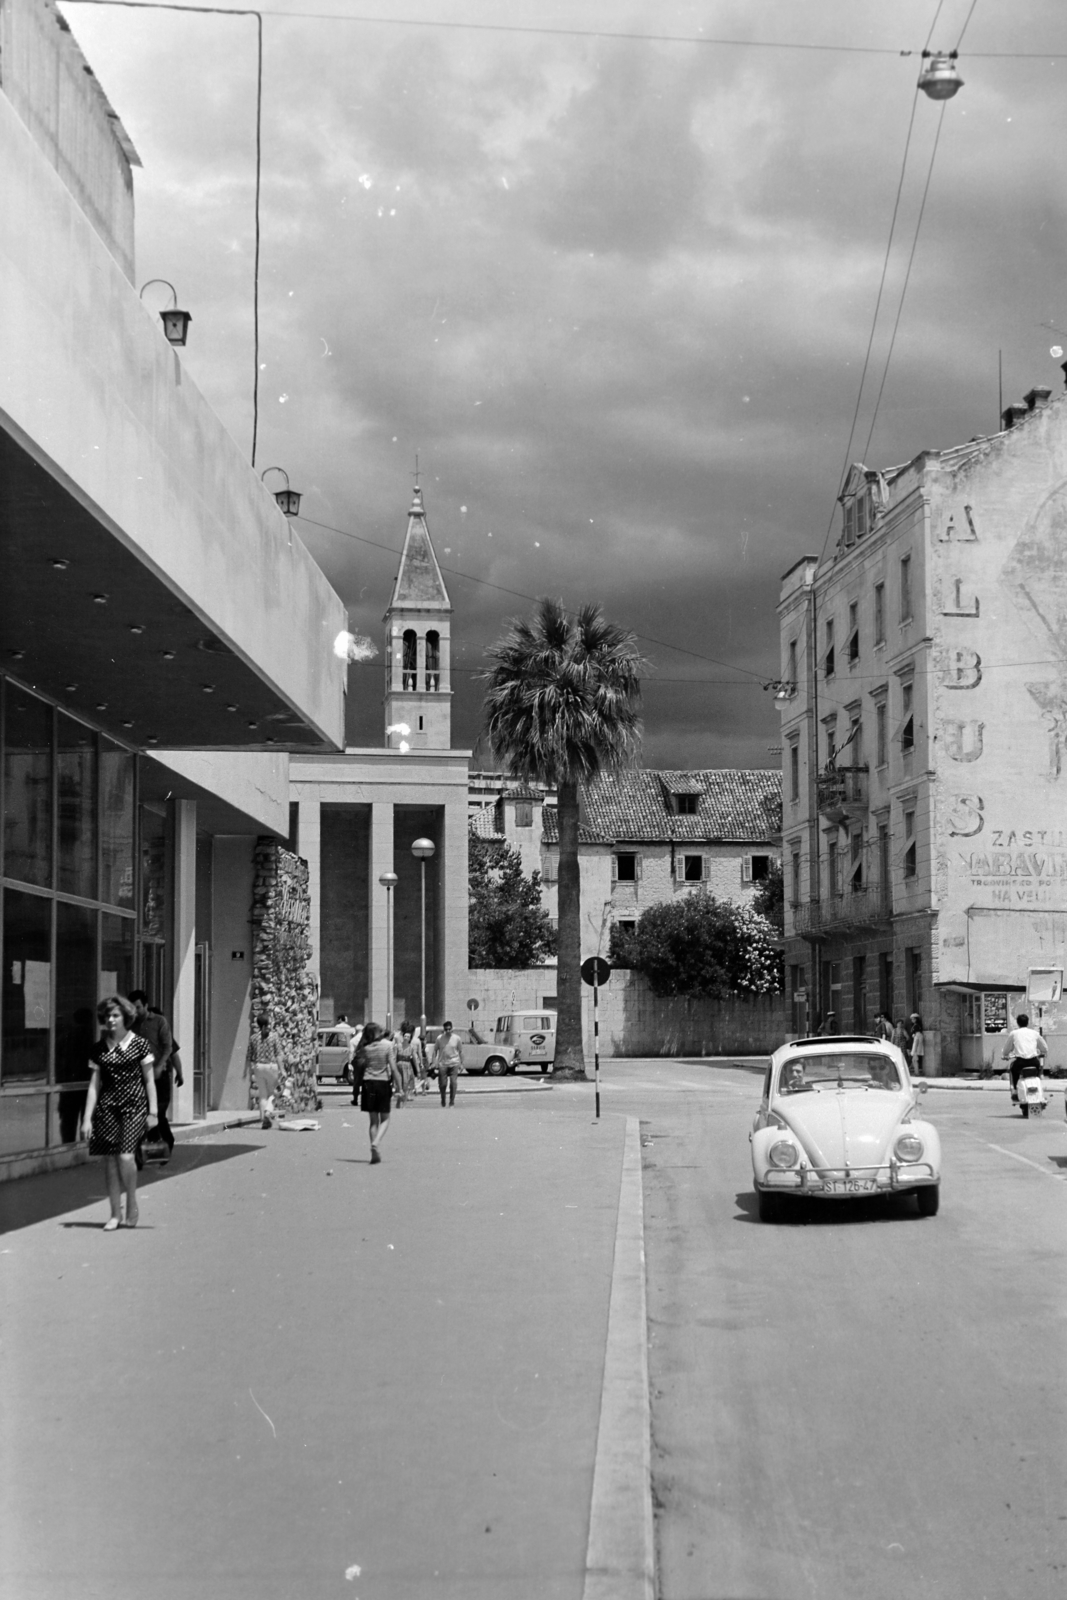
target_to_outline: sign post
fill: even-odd
[[[598,995],[600,986],[609,982],[611,968],[608,962],[599,956],[586,958],[581,967],[581,976],[584,982],[593,988],[595,1110],[596,1120],[600,1120],[599,1038]]]

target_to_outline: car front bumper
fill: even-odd
[[[755,1177],[755,1188],[778,1193],[789,1192],[801,1195],[832,1198],[849,1198],[859,1195],[903,1192],[939,1182],[939,1174],[929,1162],[895,1163],[878,1168],[822,1169],[805,1168],[783,1169],[769,1168]]]

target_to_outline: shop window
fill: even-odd
[[[909,947],[906,951],[907,1006],[909,1013],[921,1013],[923,996],[922,967],[922,947]]]
[[[6,686],[6,722],[4,756],[4,872],[8,877],[47,888],[52,882],[52,707],[9,682]]]
[[[56,907],[56,1020],[55,1081],[62,1083],[87,1081],[90,1075],[88,1050],[96,1036],[95,1005],[105,991],[103,985],[112,975],[106,972],[98,976],[97,955],[97,911],[59,901]],[[129,952],[132,960],[133,919],[108,918],[107,921],[126,921],[130,931]],[[117,983],[108,982],[107,993],[116,992]],[[134,987],[131,972],[128,987]]]
[[[879,979],[879,1003],[880,1009],[884,1014],[892,1017],[894,1013],[893,968],[893,959],[891,953],[883,952],[878,955]]]
[[[627,852],[613,853],[612,862],[612,876],[615,881],[622,882],[636,882],[639,876],[639,859],[636,853]]]
[[[6,1084],[47,1080],[52,1022],[52,988],[53,984],[51,934],[52,902],[48,898],[10,889],[4,892],[3,1027],[2,1081]],[[6,1122],[12,1104],[5,1099],[0,1123]]]
[[[434,630],[429,630],[426,635],[426,689],[430,692],[437,692],[440,688],[440,634]]]
[[[168,909],[166,863],[166,819],[164,806],[157,803],[144,803],[140,809],[141,898],[142,934],[147,941],[165,941]]]
[[[132,919],[104,913],[101,918],[100,994],[113,993],[128,994],[130,988],[135,987],[134,978],[134,924]]]
[[[134,909],[134,758],[131,753],[103,738],[100,743],[100,764],[101,900],[112,905]]]
[[[61,892],[93,899],[97,896],[96,736],[88,727],[61,713],[57,717],[57,792],[59,852],[58,861],[58,887]]]

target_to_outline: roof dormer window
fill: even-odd
[[[699,810],[699,794],[688,792],[674,795],[676,810],[677,815],[697,815]]]

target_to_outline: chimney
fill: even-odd
[[[1024,399],[1028,408],[1032,411],[1049,403],[1052,392],[1050,388],[1043,386],[1036,386],[1024,395]]]
[[[1023,420],[1029,413],[1026,405],[1018,403],[1013,403],[1002,412],[1002,424],[1005,431],[1012,429],[1015,425]]]

